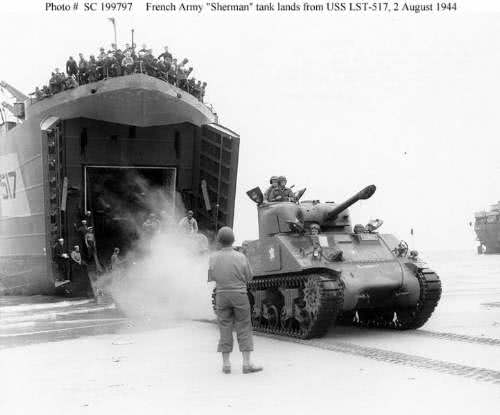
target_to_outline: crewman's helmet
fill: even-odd
[[[190,209],[187,213],[188,218],[189,217],[192,217],[194,214],[195,213],[191,210]]]
[[[270,180],[270,184],[274,183],[273,182],[273,181],[276,182],[278,181],[278,176],[271,176]]]
[[[217,234],[217,242],[221,244],[223,246],[230,246],[234,243],[234,239],[235,241],[233,230],[229,227],[225,226],[221,228],[220,228]]]
[[[287,184],[287,180],[285,176],[279,176],[278,178],[278,182],[281,184],[285,185]]]
[[[320,233],[320,229],[321,229],[319,224],[315,223],[313,223],[312,225],[311,223],[310,229],[312,234],[316,234]]]

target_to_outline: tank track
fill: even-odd
[[[248,285],[252,308],[252,322],[254,330],[266,333],[296,338],[306,339],[316,337],[320,337],[325,334],[330,326],[334,324],[342,308],[343,300],[343,285],[340,279],[327,273],[311,273],[309,274],[290,274],[277,277],[255,278]]]
[[[420,296],[416,306],[405,308],[383,308],[363,310],[358,310],[356,314],[352,313],[341,316],[341,324],[350,324],[361,327],[371,327],[404,330],[417,329],[423,326],[431,316],[440,299],[442,290],[440,279],[436,273],[429,269],[420,269],[416,275],[420,286]]]

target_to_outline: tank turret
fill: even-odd
[[[300,202],[264,202],[259,188],[253,189],[247,193],[258,205],[259,236],[270,236],[278,233],[295,232],[302,232],[313,223],[320,225],[324,230],[335,228],[342,230],[350,231],[350,219],[347,209],[358,201],[368,199],[376,192],[376,185],[369,185],[359,192],[342,203],[336,204],[332,202],[322,203],[316,200]]]

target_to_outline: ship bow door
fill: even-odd
[[[222,226],[233,226],[239,147],[240,138],[238,134],[218,124],[212,123],[201,127],[195,147],[195,159],[199,160],[193,172],[194,208],[199,219],[199,223],[202,228],[215,231]]]
[[[57,117],[50,117],[41,123],[42,145],[42,155],[44,158],[44,185],[46,221],[46,233],[47,261],[48,275],[54,275],[51,250],[58,238],[65,237],[66,233],[65,213],[66,209],[67,187],[67,182],[65,168],[65,146],[63,140],[63,124]]]

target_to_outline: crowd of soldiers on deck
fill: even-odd
[[[57,68],[52,73],[49,84],[35,90],[32,94],[38,100],[48,97],[62,91],[74,88],[80,85],[115,77],[137,73],[141,73],[156,77],[164,81],[176,86],[192,95],[203,103],[207,84],[190,76],[194,68],[185,66],[190,62],[186,58],[179,62],[169,51],[166,45],[164,51],[156,58],[151,50],[144,44],[141,49],[136,52],[135,45],[126,44],[124,50],[118,49],[114,42],[108,52],[102,46],[98,55],[90,55],[88,61],[80,52],[78,63],[71,55],[66,61],[66,73],[62,72]]]

